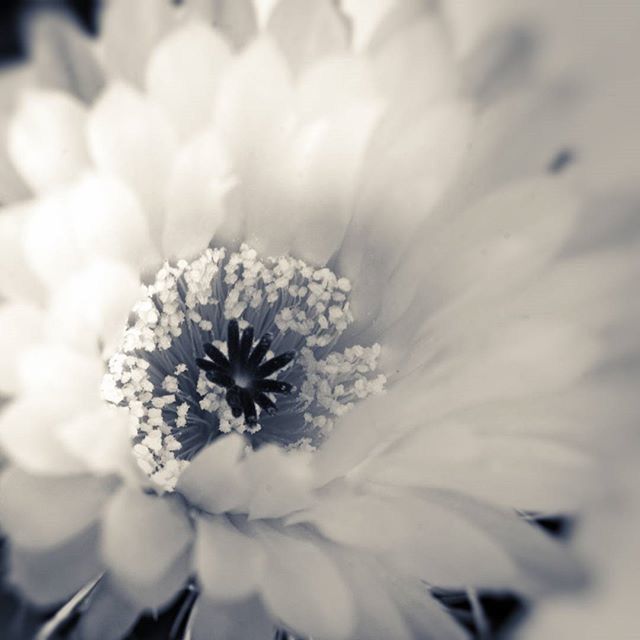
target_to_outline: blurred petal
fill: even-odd
[[[0,214],[0,294],[10,299],[20,299],[32,302],[40,302],[44,296],[44,287],[28,263],[24,243],[26,230],[31,210],[29,205],[14,205],[10,207],[5,207]]]
[[[249,487],[244,471],[240,465],[240,458],[247,444],[243,437],[235,433],[219,438],[199,453],[181,475],[176,489],[192,503],[211,513],[222,513],[246,505]]]
[[[18,387],[17,365],[18,357],[21,351],[39,341],[42,335],[42,312],[35,306],[22,303],[10,303],[0,306],[0,350],[3,359],[0,363],[0,393],[9,395],[15,392]]]
[[[93,160],[100,170],[121,179],[129,185],[139,197],[148,217],[149,225],[155,240],[160,232],[163,216],[164,186],[168,178],[171,160],[176,150],[176,134],[161,108],[133,88],[122,83],[111,84],[94,106],[89,116],[88,129],[89,148]]]
[[[118,582],[130,597],[147,606],[157,607],[165,603],[184,586],[189,575],[186,554],[191,543],[192,531],[184,508],[177,501],[145,494],[140,489],[125,487],[110,501],[103,518],[102,553],[106,564]]]
[[[330,556],[322,550],[319,544],[308,540],[278,532],[265,524],[255,524],[251,530],[263,546],[266,556],[266,563],[262,583],[262,592],[265,603],[274,618],[279,619],[288,627],[303,635],[335,639],[348,639],[355,625],[355,614],[353,596]]]
[[[126,0],[112,0],[104,5],[100,26],[101,38],[106,65],[114,74],[141,86],[144,78],[144,73],[149,56],[153,48],[176,22],[176,11],[170,2],[159,2],[155,0],[139,0],[132,4]],[[135,37],[130,36],[135,32]]]
[[[91,605],[81,615],[76,628],[79,640],[122,640],[132,629],[135,623],[142,612],[140,607],[132,603],[130,599],[124,596],[109,576],[105,575],[99,582],[91,596]]]
[[[109,353],[119,345],[131,309],[140,296],[141,284],[136,272],[120,262],[96,260],[83,269],[79,270],[57,289],[52,298],[48,319],[47,331],[50,338],[90,354],[94,354],[99,349]]]
[[[163,232],[162,244],[163,252],[166,257],[186,258],[197,255],[208,246],[216,230],[224,218],[225,212],[224,197],[233,184],[233,179],[230,175],[231,167],[218,133],[212,127],[197,136],[180,150],[174,161],[167,189],[166,220]]]
[[[303,0],[280,0],[269,17],[268,29],[275,39],[286,57],[295,75],[301,72],[304,68],[313,64],[327,56],[339,54],[346,50],[348,43],[348,28],[342,16],[334,4],[328,0],[318,0],[311,4]]]
[[[98,576],[102,569],[97,547],[98,537],[98,530],[96,526],[91,526],[70,539],[55,547],[37,551],[21,549],[18,545],[10,548],[10,569],[9,582],[19,589],[22,595],[38,606],[49,606],[66,601],[83,586]]]
[[[105,83],[104,72],[94,52],[93,44],[80,28],[74,24],[72,17],[61,11],[36,11],[29,24],[29,40],[31,47],[31,56],[37,73],[38,79],[42,86],[63,91],[90,105],[97,96]]]
[[[213,631],[215,635],[215,640],[272,640],[275,630],[274,623],[265,611],[258,597],[232,604],[219,604],[209,600],[205,597],[200,597],[196,605],[191,628],[191,637],[195,640],[211,640]]]
[[[264,561],[262,549],[254,540],[237,529],[225,518],[212,518],[200,517],[197,522],[196,541],[194,551],[194,563],[199,581],[207,597],[215,601],[235,600],[247,597],[256,590],[261,581]]]
[[[0,519],[3,528],[21,549],[40,550],[51,549],[63,544],[95,523],[114,486],[113,479],[100,479],[86,475],[59,477],[31,475],[14,467],[4,472],[0,478],[2,491],[0,499]]]
[[[96,173],[86,173],[74,184],[70,193],[69,214],[78,245],[88,261],[97,258],[120,260],[137,269],[141,269],[154,261],[156,257],[150,238],[148,221],[135,194],[122,182],[109,176]]]
[[[29,89],[23,96],[16,112],[10,124],[8,135],[8,146],[11,159],[27,183],[36,191],[45,191],[66,182],[87,166],[89,161],[84,140],[84,129],[86,121],[86,112],[83,105],[67,94],[60,92]]]
[[[170,115],[175,126],[184,136],[191,135],[209,123],[222,73],[232,59],[228,45],[215,31],[203,23],[192,21],[172,32],[155,48],[149,62],[146,74],[146,87],[151,98],[163,106]]]

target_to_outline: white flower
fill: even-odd
[[[192,638],[271,638],[277,628],[313,638],[464,638],[465,632],[432,596],[431,588],[509,590],[529,597],[581,584],[584,575],[568,551],[522,518],[520,512],[575,513],[601,481],[592,454],[582,445],[590,393],[600,387],[589,375],[607,353],[606,338],[629,272],[626,254],[569,249],[583,206],[561,161],[523,170],[513,167],[508,182],[490,166],[511,126],[508,98],[481,109],[449,46],[441,15],[433,9],[393,5],[373,26],[354,17],[354,40],[334,3],[281,1],[257,28],[245,2],[211,15],[196,1],[178,10],[160,3],[118,1],[108,8],[97,52],[107,71],[100,94],[80,100],[66,92],[32,89],[23,95],[8,132],[9,155],[34,197],[9,206],[0,219],[1,291],[8,299],[0,315],[3,355],[0,384],[14,398],[0,418],[0,442],[11,463],[0,479],[0,520],[11,541],[12,581],[37,604],[63,601],[101,575],[78,625],[85,637],[123,636],[143,610],[167,607],[187,585],[199,596],[188,621]],[[140,18],[147,29],[139,35],[129,25]]]

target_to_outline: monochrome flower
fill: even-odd
[[[371,25],[345,3],[350,19],[331,2],[282,1],[256,18],[248,3],[136,3],[114,0],[105,11],[91,90],[70,92],[31,88],[23,94],[7,132],[8,153],[31,197],[8,205],[0,218],[3,359],[0,386],[12,399],[0,417],[0,444],[9,462],[0,477],[0,522],[10,541],[11,580],[30,600],[41,605],[71,601],[80,613],[80,638],[122,638],[145,610],[162,610],[183,595],[190,638],[271,638],[280,631],[307,638],[466,638],[466,632],[435,598],[434,588],[514,592],[528,598],[583,584],[585,574],[568,549],[528,521],[532,514],[574,514],[602,481],[592,453],[580,437],[597,383],[589,375],[607,354],[606,337],[629,273],[626,255],[598,250],[569,250],[583,207],[555,147],[545,164],[503,177],[482,168],[493,161],[512,122],[500,119],[508,99],[485,112],[449,41],[443,16],[430,6],[389,5]]]

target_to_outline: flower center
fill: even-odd
[[[336,419],[360,399],[383,390],[386,379],[376,371],[380,347],[354,345],[340,352],[335,343],[352,320],[348,298],[351,287],[347,278],[338,278],[329,268],[317,269],[288,256],[260,259],[254,250],[244,244],[237,252],[209,248],[195,260],[163,265],[134,308],[119,351],[109,359],[102,392],[107,401],[129,409],[133,448],[139,466],[160,486],[170,491],[193,456],[220,435],[234,431],[244,434],[253,448],[269,442],[285,447],[315,448],[330,431]]]

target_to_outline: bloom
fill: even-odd
[[[604,355],[604,336],[627,273],[625,258],[589,251],[565,252],[581,210],[561,162],[503,181],[478,167],[491,161],[495,110],[475,128],[478,107],[461,78],[437,12],[397,7],[357,46],[333,4],[282,1],[253,37],[251,20],[232,20],[233,30],[217,31],[194,9],[154,5],[147,39],[122,43],[127,3],[113,2],[100,44],[107,72],[101,92],[82,101],[56,90],[26,93],[8,132],[9,155],[35,197],[4,212],[0,231],[10,276],[3,279],[5,335],[9,335],[2,385],[15,396],[0,421],[0,442],[11,463],[0,479],[0,520],[11,541],[12,580],[35,602],[64,601],[100,576],[78,625],[83,637],[123,636],[144,609],[162,609],[188,586],[200,594],[188,617],[191,637],[268,638],[279,628],[311,638],[463,638],[465,633],[432,596],[431,588],[512,590],[530,596],[582,583],[583,574],[568,552],[515,512],[573,513],[598,480],[590,452],[571,446],[580,423],[571,413],[589,390],[584,379]],[[416,58],[431,64],[429,77],[398,73]]]

